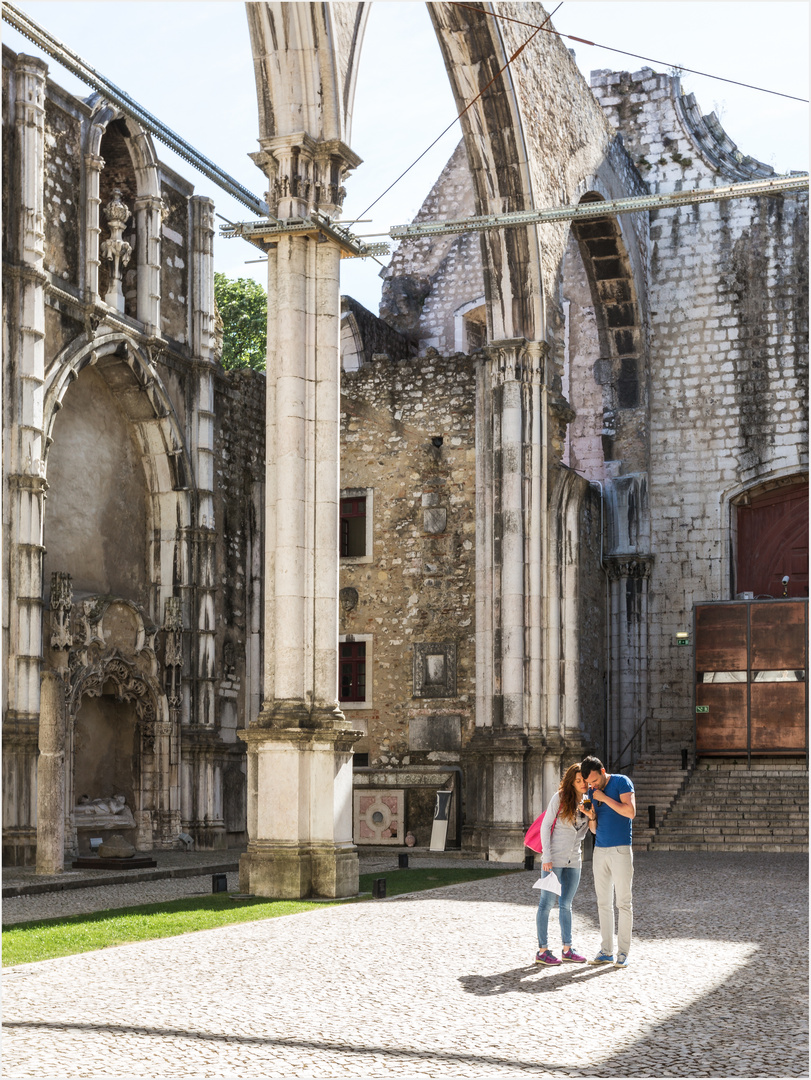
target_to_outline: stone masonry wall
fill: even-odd
[[[431,350],[427,356],[398,364],[384,360],[342,376],[341,489],[374,488],[373,561],[341,564],[341,588],[356,588],[359,602],[352,611],[341,610],[340,634],[373,635],[372,709],[362,710],[343,705],[348,717],[369,730],[355,750],[369,753],[369,764],[393,766],[459,760],[459,751],[421,749],[435,719],[444,732],[461,720],[461,745],[472,735],[474,720],[475,451],[474,438],[475,363],[463,354],[441,359]],[[420,698],[414,694],[414,648],[426,643],[454,643],[456,650],[456,691],[453,697]]]
[[[731,599],[730,498],[748,487],[807,469],[807,197],[786,196],[708,203],[697,207],[651,213],[651,458],[650,487],[653,563],[649,610],[650,700],[654,739],[661,725],[661,748],[675,750],[692,742],[691,708],[692,651],[674,648],[676,631],[690,629],[694,602]],[[593,74],[593,89],[655,190],[729,183],[771,173],[770,168],[742,155],[712,116],[702,118],[693,99],[681,97],[679,80],[644,69],[636,74],[599,72]]]
[[[380,311],[381,317],[392,326],[418,341],[420,352],[433,347],[445,356],[455,349],[455,312],[461,307],[482,297],[484,291],[480,238],[476,233],[458,236],[425,237],[400,241],[385,272],[381,272],[384,281]],[[474,193],[464,144],[461,140],[415,217],[414,222],[461,218],[475,214]]]
[[[260,647],[262,540],[263,523],[261,493],[264,479],[265,375],[249,370],[223,372],[215,387],[215,452],[216,470],[215,517],[221,539],[216,550],[217,607],[217,658],[220,735],[229,748],[223,763],[223,814],[231,846],[238,842],[246,828],[245,745],[236,737],[236,729],[246,727],[258,710],[258,699],[261,688],[261,654]]]

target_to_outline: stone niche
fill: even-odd
[[[132,809],[136,804],[136,788],[138,784],[138,763],[135,708],[131,702],[116,700],[112,694],[106,693],[99,697],[84,696],[75,721],[73,746],[75,806],[73,810],[79,854],[89,854],[91,837],[103,838],[111,829],[119,833],[134,846],[137,838]]]

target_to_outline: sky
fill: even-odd
[[[268,187],[264,175],[246,155],[258,149],[256,93],[244,4],[236,0],[13,0],[14,4],[260,198]],[[565,0],[551,23],[558,31],[647,57],[655,63],[566,40],[587,82],[591,69],[623,70],[689,68],[804,98],[808,98],[809,7],[805,0],[625,0]],[[348,181],[345,218],[361,214],[453,120],[456,111],[438,46],[424,2],[375,0],[367,25],[356,91],[350,146],[364,161]],[[739,149],[783,172],[808,169],[809,118],[807,104],[685,72],[682,89],[695,95],[702,113],[714,112]],[[355,229],[360,234],[380,233],[412,219],[462,135],[457,123]],[[215,240],[215,267],[231,277],[250,277],[267,284],[259,251],[240,239]],[[376,313],[380,294],[380,264],[368,259],[341,261],[341,288]],[[158,142],[158,156],[215,201],[217,212],[230,221],[251,220],[252,213]],[[85,98],[92,90],[50,59],[50,78],[71,92]],[[38,53],[36,47],[3,22],[3,42],[16,52]]]

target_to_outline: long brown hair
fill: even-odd
[[[574,786],[575,777],[581,770],[581,763],[575,763],[568,767],[561,780],[559,787],[560,804],[558,814],[562,819],[572,824],[575,822],[577,808],[581,800],[581,796]]]

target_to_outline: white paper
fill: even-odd
[[[552,870],[544,877],[537,880],[533,887],[535,889],[551,891],[557,895],[561,895],[562,887],[560,882]]]

